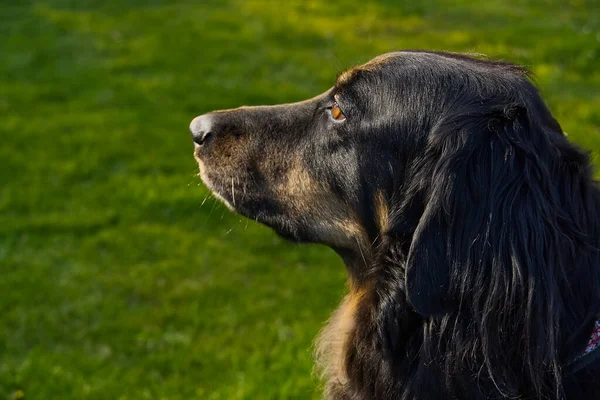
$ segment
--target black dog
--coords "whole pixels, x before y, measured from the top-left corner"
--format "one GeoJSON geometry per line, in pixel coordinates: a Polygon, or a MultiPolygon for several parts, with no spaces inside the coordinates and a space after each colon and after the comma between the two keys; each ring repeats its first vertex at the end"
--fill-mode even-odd
{"type": "Polygon", "coordinates": [[[203,182],[234,210],[267,225],[291,240],[328,244],[342,256],[348,268],[350,292],[319,337],[317,354],[326,380],[326,396],[333,399],[600,399],[600,350],[596,352],[593,333],[600,314],[600,195],[587,155],[567,140],[523,69],[507,63],[482,60],[456,54],[421,52],[389,53],[341,74],[333,88],[310,100],[293,104],[217,111],[196,118],[190,125],[203,182]]]}

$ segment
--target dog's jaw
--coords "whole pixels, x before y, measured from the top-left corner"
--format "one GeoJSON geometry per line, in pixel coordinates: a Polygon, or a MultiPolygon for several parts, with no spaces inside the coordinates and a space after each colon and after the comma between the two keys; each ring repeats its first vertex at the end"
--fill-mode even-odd
{"type": "Polygon", "coordinates": [[[208,176],[207,169],[205,165],[198,155],[198,147],[197,144],[194,153],[194,157],[199,167],[199,175],[202,181],[214,196],[214,197],[220,201],[230,210],[234,212],[237,212],[234,206],[223,196],[219,192],[216,187],[208,176]]]}

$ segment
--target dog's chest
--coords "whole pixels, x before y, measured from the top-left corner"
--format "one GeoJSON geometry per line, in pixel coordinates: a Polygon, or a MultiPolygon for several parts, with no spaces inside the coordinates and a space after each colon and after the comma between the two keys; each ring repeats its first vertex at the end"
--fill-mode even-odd
{"type": "Polygon", "coordinates": [[[316,339],[316,365],[321,377],[326,383],[326,391],[329,392],[341,389],[346,385],[348,380],[345,367],[345,356],[351,340],[352,334],[356,326],[356,317],[357,309],[363,294],[356,292],[352,292],[343,299],[340,306],[334,312],[316,339]]]}

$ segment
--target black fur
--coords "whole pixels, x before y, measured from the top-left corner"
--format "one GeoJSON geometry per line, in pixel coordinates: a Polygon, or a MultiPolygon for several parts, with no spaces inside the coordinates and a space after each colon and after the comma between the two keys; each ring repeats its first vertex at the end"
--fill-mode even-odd
{"type": "Polygon", "coordinates": [[[582,352],[600,310],[600,235],[599,193],[587,154],[569,142],[522,68],[506,63],[476,59],[456,54],[420,52],[390,53],[344,74],[333,89],[310,101],[290,105],[239,109],[214,114],[213,143],[197,147],[196,155],[204,164],[203,177],[214,191],[232,204],[234,179],[244,183],[234,209],[271,227],[294,240],[325,243],[336,249],[346,262],[353,287],[363,294],[352,313],[353,325],[343,350],[344,380],[330,380],[327,394],[333,399],[600,399],[600,365],[591,365],[574,375],[566,373],[567,364],[582,352]],[[299,164],[318,194],[305,197],[274,190],[299,164]],[[335,95],[347,119],[340,124],[326,113],[335,95]],[[335,231],[338,221],[354,220],[362,228],[355,238],[349,231],[335,231]],[[381,227],[381,206],[375,202],[380,195],[386,206],[385,226],[381,227]]]}

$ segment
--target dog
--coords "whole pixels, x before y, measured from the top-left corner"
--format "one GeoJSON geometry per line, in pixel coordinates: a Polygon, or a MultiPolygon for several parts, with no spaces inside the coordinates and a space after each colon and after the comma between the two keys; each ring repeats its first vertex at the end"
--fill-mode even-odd
{"type": "Polygon", "coordinates": [[[600,350],[595,350],[600,332],[600,195],[588,154],[569,142],[524,69],[510,63],[461,54],[419,51],[404,51],[385,54],[339,75],[333,87],[319,96],[297,103],[216,111],[194,118],[190,126],[202,182],[232,210],[265,224],[292,241],[321,243],[330,246],[342,257],[348,270],[349,292],[317,338],[317,361],[325,383],[325,397],[332,400],[371,399],[600,399],[600,350]]]}

